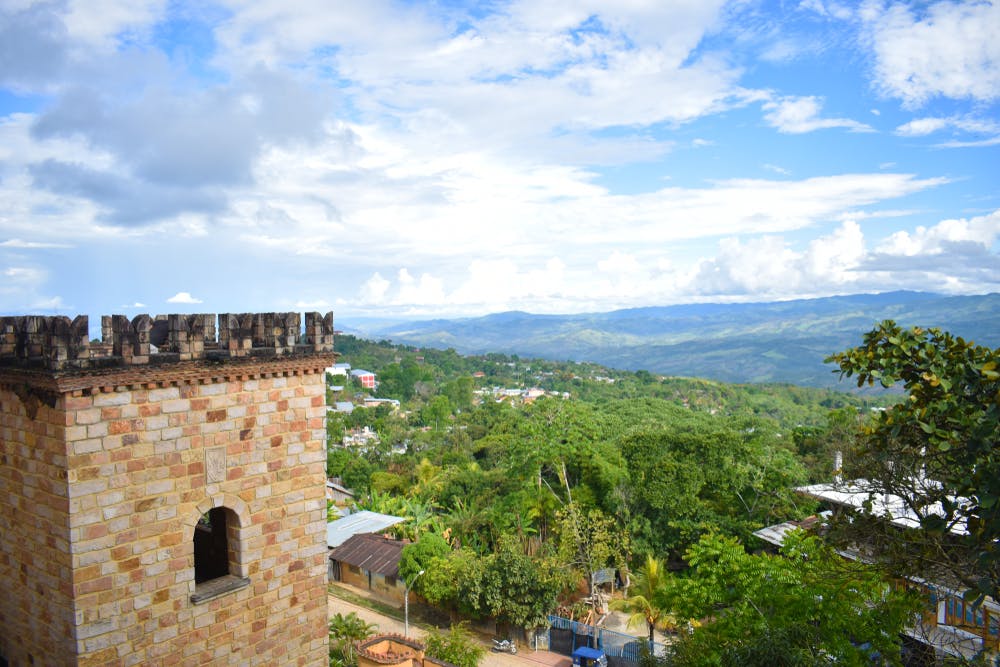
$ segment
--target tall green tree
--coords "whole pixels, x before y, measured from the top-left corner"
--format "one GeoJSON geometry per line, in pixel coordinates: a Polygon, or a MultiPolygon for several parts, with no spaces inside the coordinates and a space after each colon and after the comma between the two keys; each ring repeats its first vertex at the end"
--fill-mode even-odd
{"type": "Polygon", "coordinates": [[[557,555],[562,563],[569,565],[582,574],[588,583],[588,590],[592,585],[593,574],[599,570],[610,567],[615,568],[624,567],[630,554],[630,543],[626,528],[596,507],[586,512],[575,502],[569,504],[559,512],[559,535],[557,555]]]}
{"type": "MultiPolygon", "coordinates": [[[[943,570],[977,592],[1000,600],[1000,456],[996,456],[1000,435],[1000,350],[981,346],[935,328],[903,328],[888,319],[864,335],[862,345],[830,357],[842,376],[856,376],[858,386],[878,384],[884,387],[901,386],[907,397],[881,413],[865,427],[856,449],[849,454],[853,465],[866,471],[873,506],[888,493],[904,504],[906,513],[918,521],[920,530],[900,531],[889,527],[885,513],[866,512],[867,528],[877,530],[864,536],[868,544],[898,573],[919,575],[932,579],[943,570]]],[[[849,529],[855,533],[860,522],[849,529]]]]}
{"type": "Polygon", "coordinates": [[[669,663],[677,667],[738,665],[752,667],[812,666],[822,664],[840,664],[860,667],[875,664],[900,665],[900,632],[918,610],[921,602],[911,594],[894,589],[878,569],[845,559],[816,538],[797,531],[787,537],[781,555],[747,553],[738,539],[716,535],[705,535],[685,553],[690,569],[681,577],[672,578],[665,586],[672,610],[682,618],[703,619],[692,634],[685,633],[672,645],[669,663]]]}

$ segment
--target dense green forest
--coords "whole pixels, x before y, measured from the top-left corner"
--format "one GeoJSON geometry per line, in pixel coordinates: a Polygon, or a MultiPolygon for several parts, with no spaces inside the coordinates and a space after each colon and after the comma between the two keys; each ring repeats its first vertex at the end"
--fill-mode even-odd
{"type": "MultiPolygon", "coordinates": [[[[541,626],[553,610],[582,619],[593,573],[615,567],[632,586],[612,604],[663,633],[698,628],[697,632],[675,634],[672,664],[812,664],[822,656],[838,655],[845,664],[863,664],[869,651],[898,655],[898,630],[919,604],[910,593],[888,589],[882,574],[863,566],[847,566],[831,547],[811,538],[794,538],[783,556],[764,554],[753,532],[761,527],[814,514],[817,506],[794,490],[803,484],[832,481],[835,451],[854,452],[865,429],[898,403],[903,394],[853,394],[787,385],[739,385],[615,370],[591,363],[557,362],[499,354],[471,356],[340,336],[336,345],[343,361],[378,374],[378,390],[365,390],[345,376],[329,376],[328,403],[352,403],[353,412],[330,412],[328,472],[356,491],[358,507],[408,517],[396,534],[415,543],[405,548],[399,574],[427,601],[456,618],[491,618],[510,630],[541,626]],[[796,662],[774,662],[773,645],[801,646],[796,662]],[[378,437],[346,448],[339,444],[358,429],[368,429],[378,437]],[[364,408],[367,396],[400,401],[364,408]]],[[[855,474],[848,456],[843,473],[855,474]]]]}
{"type": "MultiPolygon", "coordinates": [[[[588,363],[562,363],[496,354],[463,357],[452,350],[419,349],[341,335],[336,342],[342,360],[378,375],[377,397],[399,399],[401,406],[355,407],[352,413],[331,413],[327,430],[334,446],[351,430],[369,426],[379,437],[361,448],[330,447],[328,472],[359,492],[363,505],[412,517],[405,529],[412,539],[425,532],[448,535],[449,542],[486,555],[497,551],[504,536],[516,538],[525,554],[540,555],[579,550],[581,536],[568,517],[575,516],[588,526],[603,526],[616,544],[629,546],[616,555],[624,564],[636,554],[655,553],[675,561],[706,532],[719,531],[749,541],[753,531],[767,524],[807,515],[813,508],[792,490],[795,485],[830,479],[834,451],[873,407],[893,402],[891,397],[868,397],[789,385],[731,385],[701,380],[657,377],[645,371],[623,372],[588,363]],[[492,388],[544,390],[545,394],[534,398],[495,395],[492,388]]],[[[352,401],[359,406],[365,392],[346,378],[331,377],[330,401],[352,401]]]]}

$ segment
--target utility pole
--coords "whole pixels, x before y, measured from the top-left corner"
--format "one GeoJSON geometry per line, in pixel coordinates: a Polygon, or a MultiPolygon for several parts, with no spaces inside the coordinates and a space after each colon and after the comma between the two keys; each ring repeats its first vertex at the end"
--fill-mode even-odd
{"type": "Polygon", "coordinates": [[[408,637],[408,599],[411,588],[418,578],[426,572],[424,570],[420,570],[409,583],[406,583],[404,591],[404,637],[408,637]]]}

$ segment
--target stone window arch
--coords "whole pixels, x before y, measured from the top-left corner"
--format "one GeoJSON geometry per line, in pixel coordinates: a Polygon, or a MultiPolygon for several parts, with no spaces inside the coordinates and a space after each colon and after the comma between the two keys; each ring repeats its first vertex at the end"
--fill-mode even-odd
{"type": "Polygon", "coordinates": [[[207,499],[197,507],[195,521],[189,526],[192,544],[193,560],[193,581],[194,591],[190,599],[196,604],[249,585],[248,568],[246,561],[245,529],[248,525],[247,507],[240,499],[220,496],[207,499]]]}

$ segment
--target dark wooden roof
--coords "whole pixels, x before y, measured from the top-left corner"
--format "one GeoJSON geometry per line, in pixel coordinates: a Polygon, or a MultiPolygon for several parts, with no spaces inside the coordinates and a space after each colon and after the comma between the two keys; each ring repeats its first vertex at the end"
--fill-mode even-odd
{"type": "Polygon", "coordinates": [[[358,567],[385,576],[398,576],[398,567],[402,550],[406,543],[371,533],[354,534],[330,553],[330,559],[358,567]]]}

